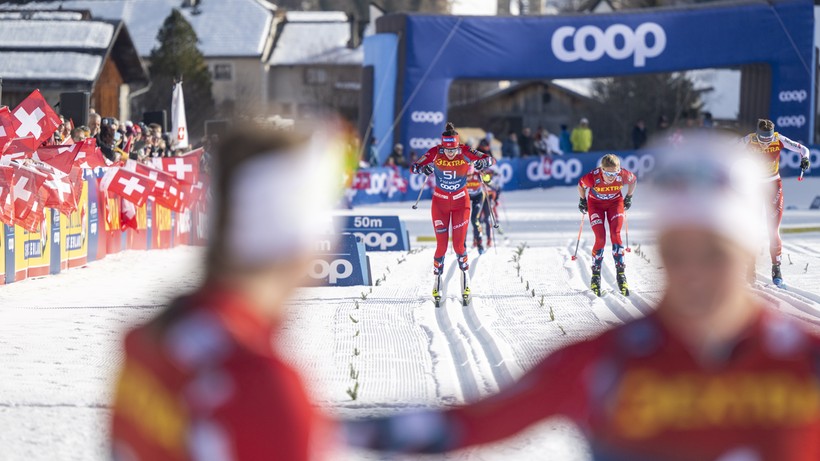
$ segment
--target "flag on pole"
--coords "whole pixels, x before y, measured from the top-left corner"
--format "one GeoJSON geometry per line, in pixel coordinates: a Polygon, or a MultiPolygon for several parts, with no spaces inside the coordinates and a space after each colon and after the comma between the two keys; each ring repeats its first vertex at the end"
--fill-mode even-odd
{"type": "Polygon", "coordinates": [[[178,82],[174,86],[172,94],[172,133],[175,137],[174,148],[188,148],[189,144],[183,92],[182,86],[182,82],[178,82]]]}

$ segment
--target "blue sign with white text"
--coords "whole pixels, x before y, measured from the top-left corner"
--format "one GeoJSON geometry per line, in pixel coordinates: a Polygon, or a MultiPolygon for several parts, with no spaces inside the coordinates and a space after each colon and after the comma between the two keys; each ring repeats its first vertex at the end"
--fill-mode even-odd
{"type": "Polygon", "coordinates": [[[316,248],[317,258],[313,261],[309,271],[309,277],[320,284],[327,286],[348,286],[367,285],[371,284],[369,260],[366,255],[365,245],[353,234],[339,234],[337,235],[329,235],[326,240],[320,240],[316,242],[316,248]]]}
{"type": "Polygon", "coordinates": [[[336,216],[335,221],[337,231],[345,233],[351,233],[360,239],[365,245],[367,251],[410,251],[409,237],[405,225],[397,216],[336,216]]]}

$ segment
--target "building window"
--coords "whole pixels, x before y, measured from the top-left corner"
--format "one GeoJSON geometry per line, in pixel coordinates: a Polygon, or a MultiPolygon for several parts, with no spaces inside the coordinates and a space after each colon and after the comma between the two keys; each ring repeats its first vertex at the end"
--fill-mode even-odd
{"type": "Polygon", "coordinates": [[[214,64],[212,74],[213,80],[218,81],[231,81],[233,78],[233,68],[232,64],[228,63],[221,64],[214,64]]]}
{"type": "Polygon", "coordinates": [[[327,73],[325,69],[317,68],[308,68],[305,70],[304,79],[305,83],[311,85],[319,85],[327,83],[327,73]]]}

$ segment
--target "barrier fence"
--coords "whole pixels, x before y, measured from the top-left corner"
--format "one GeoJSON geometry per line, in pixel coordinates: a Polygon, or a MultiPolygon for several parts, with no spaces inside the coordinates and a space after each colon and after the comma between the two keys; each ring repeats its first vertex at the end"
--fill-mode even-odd
{"type": "Polygon", "coordinates": [[[83,179],[82,195],[77,210],[67,216],[54,209],[46,210],[42,232],[29,232],[20,227],[2,225],[2,250],[0,254],[0,284],[16,282],[27,278],[55,274],[67,269],[82,266],[88,263],[125,250],[143,250],[166,249],[181,245],[205,245],[207,222],[204,206],[200,203],[182,213],[177,213],[158,205],[152,199],[137,209],[137,229],[121,230],[120,215],[121,198],[114,196],[106,196],[100,189],[98,183],[99,179],[89,171],[83,179]]]}
{"type": "MultiPolygon", "coordinates": [[[[504,190],[518,190],[547,187],[574,186],[582,175],[597,167],[600,159],[606,152],[571,154],[555,157],[551,160],[546,157],[534,157],[507,159],[501,159],[493,169],[504,190]]],[[[358,170],[346,199],[352,207],[387,202],[414,201],[426,179],[429,183],[421,198],[431,199],[434,178],[411,174],[407,169],[383,167],[358,170]]],[[[630,151],[617,153],[622,159],[622,166],[636,174],[639,180],[646,178],[655,167],[656,157],[651,151],[630,151]]],[[[784,151],[781,155],[781,176],[785,178],[795,177],[799,174],[800,157],[798,153],[784,151]]],[[[806,172],[805,176],[820,176],[820,146],[812,146],[810,158],[814,167],[806,172]]]]}

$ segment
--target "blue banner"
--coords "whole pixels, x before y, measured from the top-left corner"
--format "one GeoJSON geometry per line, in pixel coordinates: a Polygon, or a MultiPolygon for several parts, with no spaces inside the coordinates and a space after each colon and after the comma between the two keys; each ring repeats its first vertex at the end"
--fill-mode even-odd
{"type": "Polygon", "coordinates": [[[348,286],[371,285],[370,267],[364,244],[353,234],[330,235],[327,240],[317,241],[316,246],[318,258],[314,260],[308,274],[311,279],[325,286],[348,286]]]}
{"type": "Polygon", "coordinates": [[[380,104],[396,107],[392,114],[373,110],[375,126],[390,126],[396,118],[405,152],[422,152],[436,143],[447,120],[448,92],[453,79],[511,80],[602,77],[643,73],[674,72],[692,69],[737,67],[746,64],[767,64],[771,70],[771,85],[769,95],[769,112],[758,115],[774,121],[779,132],[794,140],[810,142],[814,127],[815,70],[813,1],[805,0],[785,0],[776,2],[755,2],[654,9],[598,14],[503,17],[463,17],[448,15],[405,15],[402,23],[387,32],[387,22],[380,24],[379,34],[399,36],[399,55],[393,60],[387,59],[382,49],[365,47],[366,60],[389,70],[398,63],[397,102],[382,99],[380,104]]]}
{"type": "MultiPolygon", "coordinates": [[[[51,246],[49,274],[58,274],[61,270],[61,250],[60,221],[61,217],[59,211],[55,209],[49,209],[52,217],[50,233],[51,232],[51,246]]],[[[49,232],[49,230],[45,230],[45,232],[49,232]]]]}
{"type": "Polygon", "coordinates": [[[364,244],[367,251],[410,251],[410,240],[404,223],[396,216],[338,216],[334,219],[336,229],[340,232],[353,234],[364,244]]]}
{"type": "MultiPolygon", "coordinates": [[[[504,190],[517,190],[544,187],[575,186],[582,175],[597,167],[600,160],[605,152],[557,156],[551,160],[546,157],[533,157],[510,159],[501,159],[492,169],[497,173],[497,180],[504,190]]],[[[357,206],[387,202],[412,201],[416,199],[423,184],[428,181],[421,198],[428,199],[432,197],[433,178],[412,174],[407,170],[397,171],[391,168],[370,168],[358,176],[370,179],[366,185],[359,181],[358,188],[348,192],[351,206],[357,206]],[[397,186],[407,184],[403,190],[397,186]]],[[[656,162],[655,155],[649,151],[629,151],[618,153],[622,160],[622,167],[636,174],[640,180],[654,169],[656,162]]],[[[780,173],[782,177],[794,177],[799,174],[800,157],[798,153],[784,150],[781,155],[780,173]]],[[[807,171],[805,176],[820,176],[820,146],[811,146],[810,151],[810,158],[813,168],[807,171]]]]}

